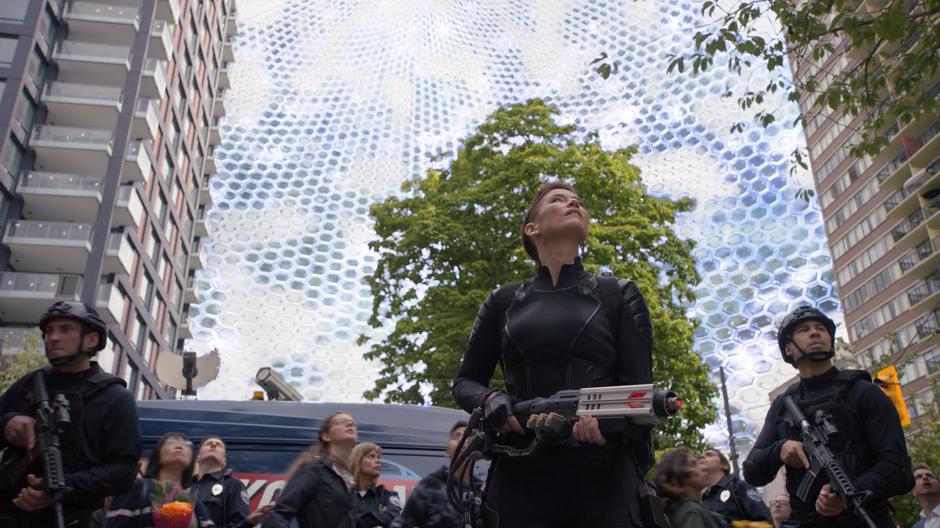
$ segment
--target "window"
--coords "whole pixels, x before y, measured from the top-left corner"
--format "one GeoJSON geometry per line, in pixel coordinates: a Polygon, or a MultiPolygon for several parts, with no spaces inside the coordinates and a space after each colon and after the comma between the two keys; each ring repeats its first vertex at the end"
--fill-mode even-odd
{"type": "Polygon", "coordinates": [[[172,289],[170,293],[174,303],[177,307],[181,306],[183,287],[178,279],[174,279],[172,289]]]}
{"type": "Polygon", "coordinates": [[[165,149],[163,159],[160,168],[160,172],[162,177],[165,181],[172,175],[174,167],[171,157],[170,151],[167,149],[165,149]]]}
{"type": "Polygon", "coordinates": [[[180,128],[177,120],[174,115],[171,121],[171,125],[170,129],[167,134],[167,144],[175,147],[180,132],[180,128]]]}
{"type": "Polygon", "coordinates": [[[147,328],[144,319],[139,315],[137,315],[137,329],[136,334],[134,337],[134,343],[138,351],[140,351],[141,356],[143,356],[145,352],[144,346],[145,344],[145,339],[147,336],[147,328]]]}
{"type": "Polygon", "coordinates": [[[23,150],[19,145],[12,137],[8,137],[0,153],[0,166],[7,171],[11,179],[16,181],[21,162],[23,155],[23,150]]]}
{"type": "Polygon", "coordinates": [[[31,80],[37,90],[41,88],[45,78],[46,68],[46,64],[36,48],[34,47],[27,65],[26,74],[27,74],[27,78],[31,80]]]}
{"type": "Polygon", "coordinates": [[[28,135],[32,127],[36,107],[29,95],[27,95],[25,91],[21,91],[18,96],[15,113],[15,118],[18,125],[24,134],[28,135]]]}
{"type": "Polygon", "coordinates": [[[147,250],[147,253],[150,258],[152,262],[155,262],[156,256],[158,254],[160,245],[159,236],[155,228],[151,228],[150,238],[147,250]]]}
{"type": "Polygon", "coordinates": [[[155,295],[154,302],[151,304],[150,311],[151,316],[158,328],[159,326],[160,317],[163,311],[165,305],[163,301],[160,299],[159,295],[155,295]]]}
{"type": "Polygon", "coordinates": [[[149,273],[145,272],[140,288],[141,288],[140,293],[141,298],[146,305],[150,306],[150,296],[153,291],[153,280],[149,273]]]}
{"type": "Polygon", "coordinates": [[[18,38],[12,37],[0,37],[0,67],[11,67],[16,51],[18,43],[18,38]]]}
{"type": "Polygon", "coordinates": [[[161,223],[165,220],[167,211],[167,201],[161,190],[158,194],[157,204],[156,202],[155,207],[155,216],[161,223]]]}
{"type": "Polygon", "coordinates": [[[27,8],[30,0],[3,0],[0,4],[0,21],[7,23],[21,23],[25,18],[27,8]]]}

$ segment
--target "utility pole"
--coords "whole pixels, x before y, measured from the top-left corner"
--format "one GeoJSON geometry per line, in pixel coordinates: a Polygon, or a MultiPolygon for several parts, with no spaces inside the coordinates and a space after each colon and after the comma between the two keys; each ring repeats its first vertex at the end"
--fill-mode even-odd
{"type": "Polygon", "coordinates": [[[731,417],[729,400],[727,391],[725,371],[723,367],[719,367],[722,394],[723,398],[725,415],[727,423],[732,469],[735,476],[739,476],[738,459],[732,421],[731,417]]]}

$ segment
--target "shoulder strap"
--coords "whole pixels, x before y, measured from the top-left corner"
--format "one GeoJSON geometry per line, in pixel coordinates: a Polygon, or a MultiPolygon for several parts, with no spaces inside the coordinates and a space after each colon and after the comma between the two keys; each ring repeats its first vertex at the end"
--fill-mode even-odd
{"type": "Polygon", "coordinates": [[[836,375],[836,380],[850,386],[855,382],[862,379],[871,383],[872,377],[868,372],[863,370],[842,370],[836,375]]]}
{"type": "Polygon", "coordinates": [[[87,379],[81,392],[84,398],[89,398],[109,387],[113,385],[119,384],[126,388],[127,384],[122,378],[112,375],[100,370],[87,379]]]}

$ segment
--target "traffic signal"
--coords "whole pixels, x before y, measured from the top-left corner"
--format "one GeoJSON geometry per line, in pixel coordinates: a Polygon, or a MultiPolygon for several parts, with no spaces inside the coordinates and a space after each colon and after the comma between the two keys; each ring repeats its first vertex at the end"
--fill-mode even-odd
{"type": "Polygon", "coordinates": [[[877,372],[875,382],[890,399],[896,408],[902,427],[910,426],[910,418],[904,401],[897,371],[894,365],[890,365],[877,372]]]}

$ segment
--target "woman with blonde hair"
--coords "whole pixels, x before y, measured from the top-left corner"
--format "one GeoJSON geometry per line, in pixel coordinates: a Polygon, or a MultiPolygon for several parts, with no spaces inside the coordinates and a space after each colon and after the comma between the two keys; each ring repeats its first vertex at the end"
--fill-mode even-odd
{"type": "Polygon", "coordinates": [[[354,514],[357,528],[372,528],[377,527],[388,528],[401,512],[401,503],[396,493],[387,490],[384,486],[376,484],[381,472],[381,448],[374,443],[364,442],[354,447],[350,455],[350,468],[355,484],[353,492],[354,514]]]}
{"type": "Polygon", "coordinates": [[[287,528],[295,518],[300,528],[353,528],[355,524],[352,514],[351,491],[355,483],[349,468],[350,453],[357,442],[357,423],[347,411],[337,411],[326,417],[320,427],[316,444],[298,458],[292,466],[289,479],[263,526],[267,528],[287,528]]]}

